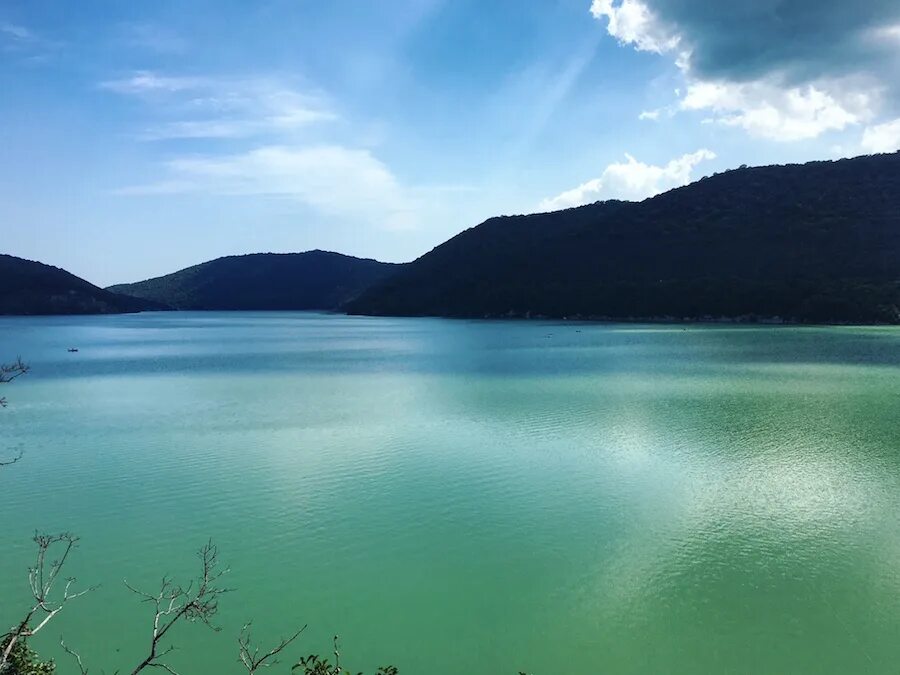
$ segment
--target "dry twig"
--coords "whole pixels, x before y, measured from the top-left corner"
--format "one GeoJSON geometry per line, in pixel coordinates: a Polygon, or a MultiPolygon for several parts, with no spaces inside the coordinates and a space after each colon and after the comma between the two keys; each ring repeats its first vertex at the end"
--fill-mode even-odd
{"type": "Polygon", "coordinates": [[[64,651],[74,657],[76,661],[80,671],[81,675],[88,675],[89,673],[88,669],[84,665],[81,656],[76,652],[67,646],[61,636],[60,640],[60,644],[64,651]]]}
{"type": "Polygon", "coordinates": [[[144,601],[154,606],[150,644],[147,655],[130,673],[134,675],[149,667],[162,669],[173,675],[178,675],[171,667],[160,660],[175,649],[173,645],[161,648],[161,642],[176,623],[183,619],[190,622],[201,621],[214,630],[220,630],[210,622],[218,609],[219,596],[230,590],[218,587],[219,580],[228,570],[218,570],[218,549],[209,541],[198,553],[202,567],[201,576],[185,587],[176,584],[167,577],[163,578],[159,592],[155,594],[146,593],[135,588],[126,581],[125,585],[133,592],[142,597],[144,601]]]}
{"type": "Polygon", "coordinates": [[[282,639],[277,646],[264,654],[260,654],[260,648],[252,645],[251,623],[247,622],[242,629],[238,639],[239,649],[239,659],[246,669],[249,675],[254,675],[258,670],[279,663],[275,657],[289,645],[306,629],[305,625],[290,637],[286,639],[282,639]]]}
{"type": "Polygon", "coordinates": [[[61,598],[55,601],[51,599],[52,590],[69,555],[78,542],[78,538],[68,533],[55,535],[35,535],[34,540],[38,547],[38,551],[35,564],[29,570],[28,578],[34,604],[24,617],[4,638],[8,638],[0,658],[0,672],[4,669],[8,663],[13,649],[17,642],[28,638],[38,633],[62,610],[66,603],[87,593],[97,587],[91,587],[78,592],[72,592],[74,578],[66,578],[61,598]],[[62,547],[62,553],[58,559],[48,562],[48,554],[57,546],[62,547]],[[30,626],[35,619],[37,623],[34,627],[30,626]]]}
{"type": "MultiPolygon", "coordinates": [[[[16,361],[10,364],[0,364],[0,384],[8,383],[25,374],[29,371],[29,367],[22,361],[20,357],[17,357],[16,361]]],[[[6,407],[6,399],[0,396],[0,407],[6,407]]]]}

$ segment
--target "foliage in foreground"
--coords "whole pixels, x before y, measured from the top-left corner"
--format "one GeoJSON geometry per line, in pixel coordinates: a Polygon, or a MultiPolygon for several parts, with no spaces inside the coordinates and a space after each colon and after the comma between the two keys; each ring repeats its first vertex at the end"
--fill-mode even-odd
{"type": "MultiPolygon", "coordinates": [[[[51,661],[42,662],[36,653],[28,646],[26,641],[22,640],[14,644],[8,658],[7,666],[0,666],[0,672],[4,675],[53,675],[55,671],[55,663],[51,661]]],[[[0,640],[0,653],[4,652],[12,638],[12,633],[0,640]]]]}
{"type": "MultiPolygon", "coordinates": [[[[137,674],[147,669],[158,669],[174,675],[179,675],[165,659],[175,648],[171,641],[173,629],[183,623],[201,622],[214,630],[220,629],[212,623],[218,611],[220,597],[231,590],[221,585],[221,579],[229,570],[220,566],[217,547],[209,542],[198,551],[201,573],[186,585],[181,585],[166,577],[162,580],[158,591],[148,592],[135,588],[126,582],[126,586],[151,608],[152,620],[144,654],[133,667],[118,672],[137,674]]],[[[51,661],[43,662],[28,645],[28,639],[44,629],[50,621],[73,600],[95,589],[73,590],[75,579],[65,579],[64,587],[54,587],[70,554],[76,547],[78,539],[68,533],[54,536],[35,535],[38,551],[35,563],[29,570],[29,584],[34,602],[17,623],[0,641],[0,675],[54,675],[56,665],[51,661]]],[[[267,651],[254,645],[248,623],[242,630],[237,640],[239,660],[248,675],[253,675],[278,663],[277,657],[301,635],[305,626],[267,651]]],[[[298,675],[353,675],[341,666],[336,635],[334,641],[334,665],[327,659],[314,654],[301,658],[290,670],[298,675]]],[[[61,646],[75,661],[81,675],[88,675],[89,671],[78,653],[61,641],[61,646]]],[[[380,667],[373,675],[399,675],[396,667],[380,667]]]]}
{"type": "MultiPolygon", "coordinates": [[[[46,627],[69,603],[94,589],[75,590],[76,579],[61,576],[70,554],[77,548],[78,538],[68,532],[56,535],[36,534],[34,540],[37,549],[36,560],[27,572],[32,601],[14,626],[5,634],[0,634],[0,675],[54,675],[56,663],[43,660],[29,647],[28,640],[46,627]]],[[[136,588],[125,582],[126,587],[152,608],[152,628],[148,637],[146,650],[134,667],[123,671],[136,675],[146,669],[157,669],[176,675],[176,671],[166,663],[165,657],[174,650],[170,633],[178,624],[200,622],[215,630],[220,630],[212,622],[218,611],[220,597],[231,590],[221,585],[222,578],[229,570],[220,566],[217,547],[210,541],[198,551],[201,573],[185,586],[163,576],[158,591],[149,592],[136,588]]],[[[278,663],[277,657],[301,635],[305,626],[266,652],[254,645],[249,623],[244,626],[237,640],[239,660],[244,669],[251,675],[278,663]]],[[[340,665],[337,635],[334,639],[334,665],[315,654],[302,658],[290,671],[302,675],[352,675],[340,665]]],[[[0,364],[0,384],[7,384],[28,372],[28,366],[19,359],[10,364],[0,364]]],[[[61,641],[61,646],[75,661],[81,675],[88,675],[88,669],[77,652],[61,641]]],[[[0,468],[15,463],[23,456],[20,452],[12,457],[0,458],[0,468]]],[[[398,675],[398,669],[392,666],[379,668],[374,675],[398,675]]],[[[0,407],[6,407],[6,398],[0,398],[0,407]]]]}
{"type": "MultiPolygon", "coordinates": [[[[343,669],[340,665],[338,652],[335,650],[336,658],[336,665],[331,665],[328,659],[323,659],[317,655],[311,655],[301,658],[299,662],[292,667],[291,672],[303,675],[354,675],[350,671],[343,669]]],[[[379,669],[373,675],[398,675],[398,668],[391,666],[377,668],[379,669]]],[[[363,675],[361,672],[355,675],[363,675]]]]}
{"type": "MultiPolygon", "coordinates": [[[[52,660],[43,662],[28,644],[28,639],[43,629],[71,601],[95,589],[90,587],[81,591],[74,591],[75,578],[62,579],[60,575],[70,553],[77,547],[78,538],[67,532],[57,535],[35,534],[34,541],[38,549],[35,562],[28,572],[28,580],[33,602],[20,621],[5,634],[0,635],[0,675],[55,675],[57,665],[52,660]],[[57,581],[64,582],[62,589],[55,587],[57,581]]],[[[162,659],[176,648],[167,638],[176,624],[187,622],[202,622],[214,630],[219,630],[211,621],[217,613],[220,596],[230,590],[221,586],[220,579],[229,571],[219,567],[218,548],[210,541],[198,551],[202,573],[186,585],[178,584],[168,577],[163,578],[158,592],[149,593],[138,589],[125,582],[127,588],[153,608],[153,620],[146,653],[129,673],[136,675],[147,668],[158,669],[174,675],[179,674],[162,659]]],[[[278,663],[277,657],[301,635],[305,626],[266,652],[254,645],[249,623],[243,627],[237,640],[239,661],[249,675],[253,675],[278,663]]],[[[314,653],[303,657],[289,670],[294,675],[355,675],[341,666],[341,655],[338,649],[338,636],[334,636],[334,664],[314,653]]],[[[11,364],[0,364],[0,384],[5,384],[28,372],[28,366],[19,359],[11,364]]],[[[90,675],[80,655],[60,640],[60,645],[74,660],[81,675],[90,675]]],[[[399,669],[394,666],[381,666],[372,675],[399,675],[399,669]]],[[[0,462],[0,468],[15,463],[22,457],[21,453],[0,462]]],[[[0,397],[0,407],[6,407],[6,400],[0,397]]]]}

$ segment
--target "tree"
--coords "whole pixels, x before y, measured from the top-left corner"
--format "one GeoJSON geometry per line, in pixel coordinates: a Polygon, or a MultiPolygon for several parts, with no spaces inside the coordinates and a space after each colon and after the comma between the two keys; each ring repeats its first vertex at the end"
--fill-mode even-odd
{"type": "MultiPolygon", "coordinates": [[[[17,378],[29,372],[29,367],[18,357],[14,362],[7,364],[0,364],[0,384],[6,384],[11,382],[17,378]]],[[[5,397],[0,397],[0,407],[6,407],[7,403],[5,397]]]]}
{"type": "Polygon", "coordinates": [[[159,668],[173,674],[176,672],[161,660],[166,655],[175,648],[171,645],[162,648],[161,643],[170,631],[177,623],[185,621],[192,622],[200,621],[215,630],[219,630],[210,623],[218,610],[219,597],[230,590],[219,586],[219,581],[228,569],[218,569],[218,549],[210,541],[197,552],[202,568],[201,575],[186,587],[174,583],[171,579],[163,577],[158,594],[145,593],[133,587],[126,580],[125,585],[132,591],[154,606],[151,636],[147,655],[131,671],[131,675],[136,675],[148,667],[159,668]]]}
{"type": "MultiPolygon", "coordinates": [[[[42,661],[28,645],[28,639],[39,633],[73,600],[91,591],[96,587],[75,591],[76,578],[62,576],[63,568],[78,544],[78,538],[70,533],[51,535],[35,533],[34,540],[37,547],[36,561],[28,570],[28,581],[33,601],[20,620],[7,633],[0,635],[0,675],[53,675],[56,667],[54,661],[42,661]]],[[[156,593],[149,593],[136,588],[125,581],[125,586],[153,608],[147,651],[130,671],[130,675],[137,675],[148,668],[159,669],[174,675],[179,675],[163,658],[174,650],[170,634],[179,623],[200,621],[216,631],[221,630],[211,622],[218,611],[219,598],[230,590],[219,583],[229,569],[219,567],[219,549],[210,541],[197,552],[202,567],[199,576],[184,586],[164,576],[156,593]]],[[[238,659],[249,675],[256,675],[262,670],[278,663],[277,657],[301,635],[306,625],[264,653],[253,644],[249,621],[238,635],[238,659]]],[[[341,666],[336,635],[334,641],[335,664],[314,654],[301,658],[290,672],[301,670],[302,675],[350,675],[341,666]]],[[[6,384],[27,373],[30,368],[18,357],[12,364],[0,364],[0,384],[6,384]]],[[[88,670],[79,654],[60,639],[61,648],[74,658],[81,675],[88,675],[88,670]]],[[[382,667],[374,675],[399,675],[396,667],[382,667]]],[[[21,450],[14,457],[0,461],[0,467],[16,463],[22,456],[21,450]]],[[[0,397],[0,407],[7,407],[7,399],[0,397]]]]}
{"type": "MultiPolygon", "coordinates": [[[[51,661],[41,661],[36,653],[30,649],[24,639],[16,642],[10,653],[7,664],[1,672],[5,675],[53,675],[55,671],[55,664],[51,661]]],[[[0,648],[6,648],[5,638],[0,641],[0,648]]]]}
{"type": "MultiPolygon", "coordinates": [[[[28,581],[33,601],[18,623],[0,637],[0,675],[54,675],[55,662],[42,660],[28,645],[28,639],[40,632],[60,613],[69,602],[93,590],[95,585],[79,591],[74,590],[76,578],[62,576],[63,569],[71,554],[77,547],[79,539],[69,532],[53,535],[35,534],[34,541],[37,547],[36,561],[28,570],[28,581]]],[[[220,597],[231,590],[220,585],[220,581],[229,569],[219,567],[219,549],[210,540],[197,553],[202,566],[199,576],[184,586],[164,576],[156,593],[149,593],[136,588],[125,581],[125,586],[153,608],[147,652],[130,671],[130,675],[137,675],[148,668],[159,669],[174,675],[179,674],[162,659],[174,650],[170,634],[179,623],[200,621],[216,631],[221,630],[211,622],[218,611],[220,597]]],[[[304,626],[264,653],[254,644],[249,621],[238,635],[238,659],[249,675],[257,675],[263,669],[278,664],[278,657],[306,630],[304,626]]],[[[315,654],[302,657],[290,670],[299,675],[353,675],[342,667],[337,635],[333,641],[334,663],[315,654]]],[[[28,366],[19,359],[10,364],[0,364],[0,384],[9,383],[29,371],[28,366]]],[[[88,675],[88,670],[79,654],[60,639],[64,651],[73,657],[81,675],[88,675]]],[[[373,675],[399,675],[398,669],[393,666],[382,666],[373,675]]],[[[23,456],[20,451],[15,457],[0,462],[0,467],[15,463],[23,456]]],[[[0,407],[7,407],[6,398],[0,398],[0,407]]]]}
{"type": "MultiPolygon", "coordinates": [[[[2,639],[3,648],[0,654],[0,673],[5,674],[10,671],[16,675],[28,672],[22,670],[23,663],[27,662],[30,654],[25,644],[28,639],[44,629],[53,618],[63,610],[67,603],[89,592],[92,588],[76,592],[72,589],[76,580],[72,578],[66,578],[61,595],[53,592],[65,563],[79,540],[68,532],[56,535],[35,535],[34,540],[38,550],[35,563],[29,570],[28,577],[33,603],[21,619],[2,639]],[[50,554],[59,556],[55,559],[48,562],[50,554]]],[[[44,663],[43,669],[34,672],[52,672],[52,663],[49,667],[44,663]]]]}
{"type": "Polygon", "coordinates": [[[238,638],[239,652],[239,659],[249,675],[254,675],[261,669],[277,664],[277,656],[298,637],[307,628],[304,626],[287,639],[283,639],[272,649],[260,655],[260,648],[253,645],[251,631],[251,623],[246,623],[242,629],[238,638]]]}
{"type": "MultiPolygon", "coordinates": [[[[61,592],[54,593],[54,586],[63,580],[62,571],[79,539],[65,533],[53,536],[36,535],[34,540],[38,548],[36,562],[29,570],[28,579],[34,601],[23,617],[6,635],[0,636],[0,675],[53,675],[56,665],[51,661],[41,661],[26,641],[44,629],[55,616],[70,602],[97,587],[74,591],[75,578],[67,578],[61,592]],[[58,557],[50,562],[52,553],[58,557]]],[[[164,576],[157,593],[144,592],[125,582],[125,586],[153,608],[146,652],[134,666],[126,670],[134,675],[151,668],[178,675],[177,671],[163,659],[175,649],[171,641],[173,629],[180,623],[200,621],[216,631],[221,630],[211,622],[218,611],[219,597],[231,590],[221,586],[220,580],[228,572],[228,568],[220,568],[218,548],[210,541],[197,552],[202,567],[199,576],[184,586],[164,576]]],[[[246,623],[238,638],[238,658],[248,675],[257,675],[263,669],[278,664],[277,657],[301,635],[306,626],[279,642],[275,647],[264,652],[253,644],[250,623],[246,623]]],[[[315,654],[304,657],[290,670],[301,675],[351,675],[341,667],[337,635],[334,639],[335,665],[315,654]]],[[[88,675],[88,670],[79,654],[61,639],[61,647],[74,658],[81,675],[88,675]]],[[[381,667],[374,675],[399,675],[396,667],[381,667]]]]}
{"type": "MultiPolygon", "coordinates": [[[[14,362],[7,364],[0,363],[0,384],[7,384],[21,376],[28,373],[29,367],[19,357],[14,362]]],[[[22,455],[22,451],[20,450],[10,458],[0,458],[0,467],[7,466],[15,463],[21,459],[22,455]]],[[[7,408],[7,401],[5,397],[0,396],[0,408],[7,408]]]]}
{"type": "MultiPolygon", "coordinates": [[[[35,603],[18,624],[0,636],[0,675],[52,675],[56,665],[51,661],[43,662],[27,643],[27,638],[45,626],[52,617],[61,610],[66,601],[76,596],[68,593],[71,585],[68,581],[61,603],[54,606],[50,601],[50,592],[68,553],[78,540],[73,538],[65,541],[66,534],[53,537],[35,535],[39,547],[36,565],[29,570],[29,581],[35,603]],[[51,547],[64,542],[67,546],[59,564],[52,563],[48,571],[46,565],[46,556],[51,547]],[[43,620],[33,628],[29,626],[35,615],[44,615],[43,620]]],[[[0,365],[0,384],[7,384],[28,372],[29,367],[18,357],[14,362],[0,365]]],[[[20,460],[24,453],[20,450],[10,458],[0,458],[0,467],[8,466],[20,460]]],[[[0,397],[0,409],[7,406],[6,397],[0,397]]]]}
{"type": "MultiPolygon", "coordinates": [[[[303,657],[292,667],[291,672],[300,671],[302,675],[354,675],[349,671],[343,669],[340,663],[340,659],[341,655],[338,649],[338,636],[334,636],[333,641],[334,646],[333,651],[335,662],[332,666],[328,659],[323,659],[317,655],[313,654],[303,657]]],[[[398,675],[399,671],[395,666],[384,666],[379,668],[374,675],[398,675]]]]}

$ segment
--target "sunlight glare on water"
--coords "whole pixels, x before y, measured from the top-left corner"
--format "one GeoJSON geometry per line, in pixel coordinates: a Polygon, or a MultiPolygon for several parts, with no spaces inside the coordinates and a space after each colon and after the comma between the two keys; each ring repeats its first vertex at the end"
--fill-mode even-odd
{"type": "Polygon", "coordinates": [[[193,552],[211,536],[231,570],[216,633],[191,625],[176,634],[171,664],[182,673],[238,672],[235,636],[251,617],[258,635],[276,637],[309,623],[293,655],[330,651],[330,635],[340,633],[345,664],[356,671],[394,662],[404,675],[500,674],[619,673],[896,673],[900,657],[900,334],[897,328],[659,326],[362,318],[302,313],[163,313],[108,317],[0,318],[0,361],[22,355],[34,371],[4,390],[11,406],[0,413],[3,452],[26,451],[21,463],[0,470],[0,497],[5,533],[0,560],[0,621],[11,626],[25,607],[33,530],[72,530],[82,538],[71,568],[81,584],[103,585],[65,610],[33,645],[72,670],[57,644],[61,633],[96,671],[134,666],[147,639],[148,611],[123,587],[122,580],[153,589],[164,572],[185,579],[195,570],[193,552]]]}

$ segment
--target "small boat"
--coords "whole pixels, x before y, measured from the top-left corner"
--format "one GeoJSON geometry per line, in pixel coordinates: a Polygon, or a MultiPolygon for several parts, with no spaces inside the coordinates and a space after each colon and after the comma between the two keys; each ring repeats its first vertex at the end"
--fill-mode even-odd
{"type": "Polygon", "coordinates": [[[80,351],[76,348],[68,348],[67,352],[74,353],[80,351]]]}

